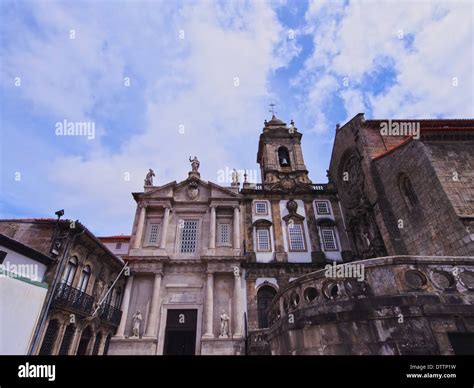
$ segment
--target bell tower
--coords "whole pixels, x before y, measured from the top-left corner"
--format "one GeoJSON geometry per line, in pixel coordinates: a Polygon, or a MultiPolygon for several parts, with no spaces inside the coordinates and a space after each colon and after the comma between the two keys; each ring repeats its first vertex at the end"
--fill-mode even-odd
{"type": "Polygon", "coordinates": [[[296,186],[303,186],[307,184],[311,184],[305,164],[301,147],[301,141],[302,135],[295,126],[292,120],[289,126],[273,114],[270,121],[265,120],[263,131],[260,136],[257,157],[257,161],[260,166],[262,179],[262,183],[272,189],[282,188],[283,189],[290,189],[296,186]]]}

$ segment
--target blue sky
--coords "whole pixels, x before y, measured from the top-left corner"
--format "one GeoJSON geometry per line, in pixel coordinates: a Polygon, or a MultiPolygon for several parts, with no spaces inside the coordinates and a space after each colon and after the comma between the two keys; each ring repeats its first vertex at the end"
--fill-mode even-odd
{"type": "Polygon", "coordinates": [[[230,182],[218,182],[219,171],[232,168],[257,170],[256,150],[264,119],[269,119],[268,104],[275,101],[277,115],[288,123],[292,118],[302,133],[305,160],[313,182],[325,182],[336,123],[346,122],[361,111],[369,118],[474,118],[474,54],[473,3],[469,1],[229,1],[106,1],[93,2],[3,1],[0,6],[1,190],[0,217],[53,217],[56,210],[64,208],[68,218],[79,219],[98,235],[130,233],[135,205],[130,193],[142,190],[144,176],[150,166],[156,173],[155,184],[184,180],[189,170],[188,156],[199,156],[203,179],[226,185],[230,182]],[[56,124],[65,120],[95,124],[95,137],[56,135],[56,124]]]}

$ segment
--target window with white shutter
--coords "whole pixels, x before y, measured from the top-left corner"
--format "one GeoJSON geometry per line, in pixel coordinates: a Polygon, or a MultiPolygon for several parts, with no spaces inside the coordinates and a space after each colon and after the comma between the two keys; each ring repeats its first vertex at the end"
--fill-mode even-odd
{"type": "Polygon", "coordinates": [[[192,254],[196,252],[197,248],[198,228],[198,220],[181,220],[178,226],[180,233],[180,242],[179,249],[180,253],[188,254],[192,254]]]}
{"type": "Polygon", "coordinates": [[[255,213],[261,215],[265,215],[268,213],[267,206],[267,202],[261,201],[257,201],[259,202],[255,202],[255,213]]]}
{"type": "Polygon", "coordinates": [[[257,229],[257,250],[260,251],[267,251],[265,252],[271,251],[270,238],[270,236],[269,229],[257,229]]]}
{"type": "Polygon", "coordinates": [[[336,241],[335,234],[333,229],[322,229],[321,232],[322,239],[323,245],[325,251],[332,251],[337,250],[337,246],[336,241]]]}
{"type": "Polygon", "coordinates": [[[305,242],[303,232],[303,225],[298,223],[292,223],[288,225],[289,241],[290,251],[304,251],[306,250],[305,246],[305,242]]]}
{"type": "Polygon", "coordinates": [[[228,223],[219,223],[218,226],[218,245],[230,245],[230,224],[228,223]]]}
{"type": "Polygon", "coordinates": [[[158,243],[159,234],[160,228],[160,224],[158,223],[152,223],[150,224],[149,225],[148,231],[147,244],[150,245],[157,245],[158,243]]]}
{"type": "Polygon", "coordinates": [[[320,215],[327,215],[331,214],[330,209],[329,202],[327,201],[316,201],[316,206],[317,214],[320,215]]]}

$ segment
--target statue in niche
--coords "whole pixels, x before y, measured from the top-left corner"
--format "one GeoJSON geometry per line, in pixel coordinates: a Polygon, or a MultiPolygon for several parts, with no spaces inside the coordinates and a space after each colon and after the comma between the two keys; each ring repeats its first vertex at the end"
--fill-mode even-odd
{"type": "Polygon", "coordinates": [[[229,325],[230,317],[226,314],[225,310],[222,310],[222,314],[220,316],[221,326],[220,330],[220,334],[219,338],[228,338],[229,336],[229,325]]]}
{"type": "Polygon", "coordinates": [[[195,155],[193,159],[192,160],[190,156],[189,159],[190,163],[191,161],[192,172],[198,172],[199,166],[200,168],[200,163],[195,155]]]}
{"type": "Polygon", "coordinates": [[[133,315],[132,320],[133,324],[133,328],[132,330],[133,334],[132,338],[137,338],[139,337],[140,329],[140,325],[143,318],[141,313],[140,310],[136,310],[138,311],[133,315]]]}
{"type": "Polygon", "coordinates": [[[155,177],[155,174],[153,170],[151,169],[149,169],[149,171],[146,176],[145,179],[144,184],[145,182],[145,186],[153,186],[153,177],[155,177]]]}

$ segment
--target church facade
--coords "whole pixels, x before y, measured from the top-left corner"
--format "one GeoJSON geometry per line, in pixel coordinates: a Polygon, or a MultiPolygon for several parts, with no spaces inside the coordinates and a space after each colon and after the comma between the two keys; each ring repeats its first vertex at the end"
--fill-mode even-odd
{"type": "Polygon", "coordinates": [[[241,265],[244,260],[242,240],[243,220],[241,215],[243,203],[237,187],[224,187],[202,180],[198,171],[199,163],[196,157],[192,162],[192,170],[186,180],[156,187],[152,185],[152,180],[147,180],[144,192],[133,194],[137,207],[128,256],[132,275],[128,278],[123,301],[123,318],[116,335],[111,341],[109,354],[244,354],[244,331],[245,289],[241,265]]]}
{"type": "Polygon", "coordinates": [[[474,232],[474,175],[474,120],[420,120],[418,133],[383,134],[381,120],[367,120],[360,114],[343,126],[337,128],[327,183],[311,183],[301,147],[302,135],[292,121],[289,125],[274,116],[264,124],[258,143],[257,160],[261,173],[262,183],[241,182],[235,172],[231,186],[226,187],[201,179],[198,158],[190,159],[191,169],[186,180],[158,186],[153,185],[154,171],[148,172],[143,192],[133,193],[137,206],[127,259],[131,270],[122,300],[122,319],[116,334],[110,341],[109,354],[440,354],[453,354],[460,337],[449,337],[448,332],[463,336],[462,343],[474,342],[474,232]],[[327,265],[355,269],[360,272],[327,273],[327,265]],[[422,311],[417,298],[428,306],[430,301],[442,308],[431,313],[422,311]],[[400,315],[413,317],[407,325],[400,324],[400,315]],[[392,311],[384,316],[380,311],[392,311]]]}

